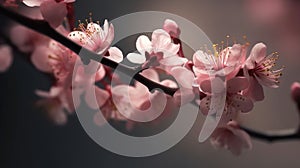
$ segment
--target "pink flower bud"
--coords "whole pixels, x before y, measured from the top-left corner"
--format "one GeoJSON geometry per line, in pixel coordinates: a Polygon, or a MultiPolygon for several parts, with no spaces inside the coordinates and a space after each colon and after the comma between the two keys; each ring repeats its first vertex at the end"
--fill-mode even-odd
{"type": "Polygon", "coordinates": [[[294,82],[291,86],[291,95],[294,101],[297,101],[295,102],[300,103],[300,83],[296,82],[294,82]]]}
{"type": "Polygon", "coordinates": [[[172,38],[178,38],[180,34],[180,30],[176,22],[172,20],[168,19],[166,19],[164,23],[163,28],[165,31],[169,33],[172,38]]]}

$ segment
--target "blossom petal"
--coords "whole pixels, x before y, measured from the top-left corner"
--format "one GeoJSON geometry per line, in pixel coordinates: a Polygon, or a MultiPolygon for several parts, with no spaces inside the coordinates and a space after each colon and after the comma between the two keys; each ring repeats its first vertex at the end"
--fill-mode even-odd
{"type": "Polygon", "coordinates": [[[200,83],[200,88],[203,92],[208,93],[216,94],[223,93],[226,91],[224,80],[223,80],[219,77],[215,77],[208,80],[204,80],[204,81],[200,83]]]}
{"type": "Polygon", "coordinates": [[[36,48],[32,54],[31,59],[32,62],[37,69],[44,72],[52,72],[52,70],[49,64],[49,58],[48,58],[50,53],[49,48],[45,46],[40,46],[36,48]]]}
{"type": "Polygon", "coordinates": [[[68,37],[73,41],[79,44],[80,45],[84,45],[88,39],[87,35],[86,34],[86,33],[79,31],[71,31],[73,32],[69,33],[68,37]]]}
{"type": "Polygon", "coordinates": [[[13,58],[11,48],[7,45],[3,45],[1,46],[0,47],[0,72],[5,72],[11,65],[13,61],[13,58]]]}
{"type": "Polygon", "coordinates": [[[152,36],[152,41],[151,41],[154,48],[163,49],[165,45],[166,46],[171,43],[171,38],[169,34],[165,31],[162,29],[157,29],[153,31],[152,36]]]}
{"type": "Polygon", "coordinates": [[[262,61],[266,56],[266,45],[262,43],[257,43],[252,49],[250,53],[250,55],[247,60],[246,59],[245,66],[249,69],[253,69],[255,67],[255,63],[258,63],[262,61]]]}
{"type": "Polygon", "coordinates": [[[28,53],[29,52],[33,51],[33,50],[35,46],[33,42],[33,41],[37,39],[36,37],[36,33],[29,29],[23,26],[17,25],[10,30],[10,38],[13,43],[18,47],[20,51],[28,53]]]}
{"type": "MultiPolygon", "coordinates": [[[[193,56],[193,60],[194,66],[193,68],[195,68],[199,70],[212,69],[215,63],[214,60],[213,56],[204,52],[201,50],[197,50],[194,54],[193,56]]],[[[207,73],[206,71],[205,73],[207,73]]]]}
{"type": "Polygon", "coordinates": [[[171,74],[182,87],[192,89],[192,85],[194,81],[194,77],[195,78],[193,73],[187,69],[182,67],[175,67],[171,69],[171,74]]]}
{"type": "Polygon", "coordinates": [[[230,79],[227,83],[227,92],[230,93],[236,93],[243,90],[247,89],[249,85],[248,79],[245,77],[237,77],[230,79]]]}
{"type": "Polygon", "coordinates": [[[158,62],[166,66],[179,66],[185,64],[188,60],[188,59],[180,57],[176,55],[175,56],[171,56],[164,58],[158,62]]]}
{"type": "Polygon", "coordinates": [[[63,22],[64,18],[67,14],[67,8],[65,3],[61,2],[58,3],[54,1],[45,1],[40,5],[40,9],[42,14],[44,18],[51,26],[55,28],[59,26],[63,22]]]}
{"type": "Polygon", "coordinates": [[[139,53],[143,54],[144,56],[146,51],[147,52],[150,53],[152,49],[152,44],[148,37],[144,35],[140,35],[142,36],[139,36],[136,42],[136,47],[139,53]]]}
{"type": "Polygon", "coordinates": [[[143,76],[148,78],[149,79],[153,81],[157,82],[161,81],[159,80],[159,76],[157,72],[153,69],[148,69],[144,70],[142,73],[141,71],[141,75],[143,75],[143,76]]]}
{"type": "Polygon", "coordinates": [[[26,5],[30,7],[40,6],[41,4],[42,3],[48,0],[23,0],[22,2],[26,5]]]}
{"type": "Polygon", "coordinates": [[[165,86],[173,88],[177,88],[177,84],[172,80],[167,79],[162,81],[159,83],[165,86]]]}
{"type": "Polygon", "coordinates": [[[137,64],[141,64],[145,62],[146,61],[146,57],[143,55],[135,53],[130,53],[125,57],[131,62],[137,64]]]}
{"type": "Polygon", "coordinates": [[[264,98],[264,93],[263,88],[259,83],[255,77],[249,77],[249,85],[248,89],[246,89],[243,93],[244,95],[249,97],[253,99],[255,101],[262,101],[264,98]]]}
{"type": "Polygon", "coordinates": [[[96,82],[102,80],[105,76],[106,72],[103,65],[100,64],[99,67],[98,71],[96,72],[95,81],[96,82]]]}
{"type": "Polygon", "coordinates": [[[109,55],[110,56],[106,57],[114,61],[119,63],[120,62],[123,60],[123,54],[121,50],[116,47],[111,47],[107,50],[109,51],[109,55]]]}
{"type": "Polygon", "coordinates": [[[232,101],[231,106],[233,106],[235,109],[240,110],[240,111],[245,113],[251,111],[253,109],[254,105],[252,100],[247,97],[237,94],[230,96],[230,100],[232,101]]]}

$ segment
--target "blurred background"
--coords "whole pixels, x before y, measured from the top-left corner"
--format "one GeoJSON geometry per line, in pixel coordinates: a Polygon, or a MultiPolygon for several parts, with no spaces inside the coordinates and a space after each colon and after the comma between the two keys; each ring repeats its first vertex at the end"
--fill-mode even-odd
{"type": "MultiPolygon", "coordinates": [[[[278,168],[285,167],[296,168],[300,166],[300,141],[289,141],[270,143],[253,139],[253,149],[242,153],[242,155],[237,157],[225,150],[216,150],[207,142],[200,144],[197,140],[204,117],[200,115],[194,127],[182,141],[168,151],[154,156],[143,158],[131,158],[117,155],[102,148],[90,139],[81,126],[75,114],[71,116],[67,124],[63,126],[56,126],[46,118],[42,111],[36,108],[34,104],[38,97],[33,93],[37,88],[47,90],[51,84],[48,78],[39,72],[31,65],[15,54],[13,65],[6,73],[0,74],[0,144],[1,158],[0,167],[60,168],[71,167],[75,168],[86,167],[174,167],[237,167],[252,168],[269,167],[278,168]]],[[[255,104],[253,111],[241,117],[245,126],[261,131],[282,129],[298,127],[299,119],[295,104],[290,99],[290,85],[295,81],[300,81],[299,73],[300,69],[300,0],[244,0],[240,1],[232,0],[223,1],[215,0],[172,0],[167,1],[159,0],[146,1],[138,0],[130,1],[112,0],[106,1],[78,0],[75,4],[76,18],[82,20],[89,17],[89,12],[93,12],[93,19],[102,21],[106,18],[110,20],[129,13],[141,11],[160,11],[172,13],[183,17],[191,21],[201,28],[213,42],[217,43],[225,39],[227,34],[236,38],[238,42],[244,43],[242,36],[246,34],[252,47],[256,42],[264,42],[268,47],[268,53],[279,52],[280,56],[278,66],[285,65],[284,75],[281,79],[281,85],[279,89],[265,89],[265,100],[255,104]]],[[[134,42],[128,46],[134,47],[134,42]]],[[[0,20],[6,20],[1,16],[0,20]]]]}

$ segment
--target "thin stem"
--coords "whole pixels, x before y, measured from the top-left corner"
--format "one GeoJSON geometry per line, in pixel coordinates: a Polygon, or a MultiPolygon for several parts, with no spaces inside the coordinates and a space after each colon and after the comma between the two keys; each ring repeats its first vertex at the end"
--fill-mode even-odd
{"type": "Polygon", "coordinates": [[[260,132],[253,130],[250,129],[245,127],[241,127],[241,129],[242,129],[248,133],[251,137],[261,140],[269,142],[281,141],[286,140],[300,140],[300,133],[296,130],[280,130],[272,132],[260,132]]]}
{"type": "Polygon", "coordinates": [[[101,55],[96,54],[81,46],[59,33],[50,26],[46,21],[42,20],[38,20],[29,18],[14,12],[0,5],[0,13],[13,20],[29,28],[34,30],[55,40],[59,42],[74,52],[79,55],[84,64],[88,64],[92,60],[96,61],[113,69],[117,69],[121,72],[133,78],[143,84],[151,91],[155,89],[161,89],[165,93],[172,96],[179,89],[175,88],[170,88],[155,82],[143,76],[139,73],[140,69],[133,68],[122,64],[119,64],[101,55]]]}

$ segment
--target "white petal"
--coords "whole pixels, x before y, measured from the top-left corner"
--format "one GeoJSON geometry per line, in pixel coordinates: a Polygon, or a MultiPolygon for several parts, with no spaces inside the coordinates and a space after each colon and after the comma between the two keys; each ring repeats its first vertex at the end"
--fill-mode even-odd
{"type": "Polygon", "coordinates": [[[116,47],[111,47],[108,49],[110,56],[108,58],[114,61],[119,63],[120,62],[123,60],[123,54],[121,50],[116,47]]]}
{"type": "Polygon", "coordinates": [[[146,57],[143,55],[135,53],[130,53],[127,55],[127,59],[131,62],[137,64],[141,64],[145,62],[146,61],[146,57]]]}
{"type": "Polygon", "coordinates": [[[144,52],[146,52],[150,53],[152,49],[152,44],[148,37],[144,35],[140,35],[142,36],[139,36],[136,42],[136,47],[139,52],[139,53],[144,54],[146,53],[144,52]]]}

